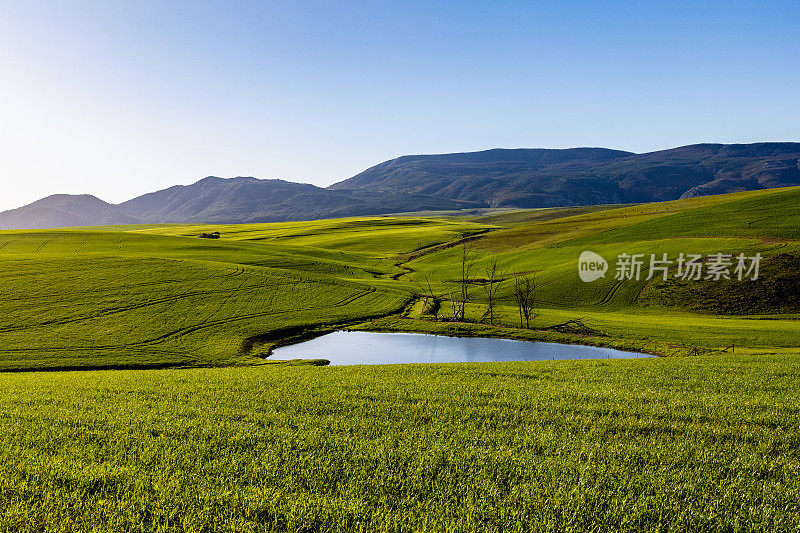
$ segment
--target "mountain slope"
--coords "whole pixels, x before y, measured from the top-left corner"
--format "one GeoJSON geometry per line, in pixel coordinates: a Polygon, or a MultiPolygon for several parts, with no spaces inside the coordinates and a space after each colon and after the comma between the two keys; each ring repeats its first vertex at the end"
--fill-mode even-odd
{"type": "Polygon", "coordinates": [[[745,145],[702,144],[643,154],[601,149],[533,150],[489,150],[481,152],[439,155],[406,156],[379,164],[349,179],[331,186],[333,190],[356,189],[390,192],[401,191],[421,193],[437,197],[475,202],[494,207],[541,207],[611,203],[632,203],[671,200],[686,197],[795,185],[800,185],[800,143],[760,143],[745,145]]]}
{"type": "Polygon", "coordinates": [[[75,226],[121,224],[134,224],[142,221],[127,214],[114,205],[103,201],[92,195],[78,195],[56,194],[44,198],[22,207],[0,213],[0,229],[17,229],[21,228],[32,229],[75,226]]]}
{"type": "Polygon", "coordinates": [[[251,177],[240,177],[229,179],[207,177],[191,185],[185,186],[175,186],[130,200],[119,205],[120,209],[147,222],[207,222],[214,223],[265,222],[379,214],[395,212],[431,209],[458,209],[472,206],[469,202],[437,198],[428,198],[423,195],[398,192],[375,194],[368,191],[339,191],[320,188],[313,185],[290,182],[276,179],[264,180],[251,177]]]}

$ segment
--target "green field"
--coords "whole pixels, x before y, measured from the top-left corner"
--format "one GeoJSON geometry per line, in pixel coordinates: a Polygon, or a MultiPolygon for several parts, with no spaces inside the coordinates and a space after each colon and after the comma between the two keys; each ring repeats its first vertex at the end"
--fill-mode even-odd
{"type": "Polygon", "coordinates": [[[800,187],[699,198],[658,204],[488,212],[478,215],[419,214],[270,224],[125,226],[0,232],[0,372],[0,530],[11,531],[610,531],[796,531],[800,518],[800,308],[793,295],[800,285],[800,187]],[[531,339],[635,349],[669,357],[641,360],[335,367],[277,365],[267,356],[273,346],[344,327],[531,339]],[[762,254],[764,275],[760,281],[674,282],[614,279],[614,259],[620,254],[762,254]],[[490,261],[496,258],[503,273],[495,324],[479,324],[487,302],[480,280],[471,284],[465,323],[446,322],[452,293],[457,295],[464,242],[468,246],[474,278],[482,278],[490,261]],[[532,329],[521,329],[512,293],[516,277],[536,275],[536,316],[532,329]],[[587,284],[578,278],[577,259],[584,249],[599,253],[611,263],[606,277],[587,284]],[[571,319],[582,319],[594,333],[543,330],[571,319]],[[424,311],[429,286],[439,304],[439,320],[424,311]],[[217,230],[221,239],[198,238],[217,230]]]}
{"type": "Polygon", "coordinates": [[[286,367],[8,374],[0,375],[0,528],[10,531],[488,531],[796,531],[800,517],[800,356],[718,356],[629,360],[335,367],[286,367]]]}

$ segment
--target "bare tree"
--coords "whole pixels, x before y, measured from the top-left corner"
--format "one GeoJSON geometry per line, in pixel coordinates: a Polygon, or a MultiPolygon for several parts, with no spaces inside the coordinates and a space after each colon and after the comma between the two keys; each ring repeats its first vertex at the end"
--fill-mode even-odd
{"type": "Polygon", "coordinates": [[[425,274],[425,285],[422,290],[424,300],[423,305],[423,314],[431,314],[438,319],[439,303],[440,303],[433,290],[429,276],[425,274]]]}
{"type": "Polygon", "coordinates": [[[490,324],[494,324],[494,313],[496,298],[496,294],[500,284],[503,280],[503,274],[499,269],[497,258],[493,258],[486,269],[486,279],[483,285],[487,298],[487,309],[482,319],[488,318],[490,324]]]}
{"type": "Polygon", "coordinates": [[[453,297],[453,293],[451,291],[449,294],[451,303],[452,305],[452,320],[458,320],[458,308],[456,299],[453,297]]]}
{"type": "Polygon", "coordinates": [[[471,248],[466,241],[462,246],[461,261],[461,271],[460,288],[461,290],[460,299],[457,311],[458,316],[453,318],[459,320],[464,320],[466,305],[470,298],[469,294],[470,274],[474,264],[474,260],[472,256],[471,248]]]}
{"type": "Polygon", "coordinates": [[[534,276],[518,276],[515,281],[514,296],[519,311],[520,323],[520,327],[529,329],[531,320],[536,316],[534,311],[536,291],[536,282],[534,276]]]}
{"type": "Polygon", "coordinates": [[[455,296],[452,291],[448,294],[452,305],[452,321],[463,321],[465,317],[466,303],[471,301],[469,291],[472,280],[470,276],[474,265],[474,260],[468,243],[464,243],[461,248],[461,268],[460,279],[458,280],[459,286],[459,291],[455,296]]]}

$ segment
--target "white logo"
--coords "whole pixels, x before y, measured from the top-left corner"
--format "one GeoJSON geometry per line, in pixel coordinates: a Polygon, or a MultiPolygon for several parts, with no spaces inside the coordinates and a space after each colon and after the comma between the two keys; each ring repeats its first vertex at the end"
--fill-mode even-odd
{"type": "Polygon", "coordinates": [[[585,251],[580,254],[578,265],[578,272],[581,280],[585,282],[591,282],[605,276],[605,274],[608,268],[608,263],[602,256],[590,251],[585,251]]]}

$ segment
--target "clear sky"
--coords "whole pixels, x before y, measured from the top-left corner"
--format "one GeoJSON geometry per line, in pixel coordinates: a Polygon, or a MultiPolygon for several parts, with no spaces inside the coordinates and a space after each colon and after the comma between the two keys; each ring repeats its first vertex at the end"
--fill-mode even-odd
{"type": "Polygon", "coordinates": [[[391,157],[408,154],[479,150],[496,147],[549,147],[600,146],[641,152],[700,142],[800,141],[800,1],[730,1],[418,2],[186,1],[85,1],[0,0],[0,209],[15,207],[52,193],[92,193],[112,203],[174,184],[187,184],[208,175],[275,177],[327,186],[391,157]]]}

